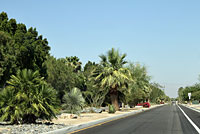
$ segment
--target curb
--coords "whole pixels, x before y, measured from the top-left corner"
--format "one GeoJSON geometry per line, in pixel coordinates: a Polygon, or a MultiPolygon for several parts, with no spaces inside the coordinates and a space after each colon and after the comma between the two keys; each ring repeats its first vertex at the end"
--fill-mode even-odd
{"type": "Polygon", "coordinates": [[[200,113],[200,109],[197,109],[193,107],[189,107],[189,106],[182,104],[178,104],[180,105],[188,108],[195,111],[200,113]]]}
{"type": "Polygon", "coordinates": [[[115,116],[102,119],[95,120],[87,123],[77,125],[71,126],[65,128],[59,129],[52,131],[51,131],[44,133],[41,134],[64,134],[72,132],[76,130],[82,129],[88,127],[96,125],[101,123],[106,122],[113,120],[115,120],[126,117],[137,114],[138,113],[139,113],[150,110],[156,108],[163,106],[165,105],[161,105],[147,109],[142,109],[128,113],[117,115],[115,116]]]}

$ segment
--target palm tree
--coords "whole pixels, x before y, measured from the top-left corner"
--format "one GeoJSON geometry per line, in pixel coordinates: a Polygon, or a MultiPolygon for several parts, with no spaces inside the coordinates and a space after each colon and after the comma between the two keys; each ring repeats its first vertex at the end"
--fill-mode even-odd
{"type": "Polygon", "coordinates": [[[107,52],[107,55],[100,55],[101,61],[101,65],[104,67],[102,72],[96,77],[96,80],[99,80],[102,88],[106,89],[107,88],[109,89],[110,99],[111,97],[111,102],[115,107],[116,110],[119,110],[118,97],[118,91],[123,92],[122,90],[124,86],[127,87],[128,85],[128,81],[132,80],[131,77],[130,71],[126,68],[122,66],[128,62],[124,60],[126,56],[126,54],[124,54],[120,55],[119,51],[113,48],[107,52]]]}
{"type": "Polygon", "coordinates": [[[9,121],[12,123],[35,123],[38,118],[49,120],[51,120],[52,117],[56,117],[56,113],[58,109],[58,102],[56,96],[56,91],[48,85],[47,84],[40,75],[38,71],[33,72],[30,70],[24,69],[23,71],[19,70],[16,75],[17,76],[12,75],[10,80],[6,83],[10,84],[1,92],[0,97],[0,120],[5,121],[9,121]]]}
{"type": "Polygon", "coordinates": [[[72,57],[66,57],[65,59],[66,65],[70,66],[74,68],[74,72],[77,72],[81,70],[81,68],[82,62],[80,62],[78,57],[74,56],[70,56],[72,57]]]}

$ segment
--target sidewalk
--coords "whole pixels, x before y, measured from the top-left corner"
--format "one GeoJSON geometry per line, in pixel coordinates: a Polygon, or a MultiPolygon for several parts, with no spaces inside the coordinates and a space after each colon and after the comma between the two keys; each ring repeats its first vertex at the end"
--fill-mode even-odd
{"type": "Polygon", "coordinates": [[[187,107],[198,112],[200,112],[200,104],[180,104],[187,107]]]}

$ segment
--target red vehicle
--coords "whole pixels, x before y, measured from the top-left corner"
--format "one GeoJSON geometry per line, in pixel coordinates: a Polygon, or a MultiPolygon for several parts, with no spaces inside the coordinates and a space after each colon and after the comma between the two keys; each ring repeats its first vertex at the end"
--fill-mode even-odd
{"type": "Polygon", "coordinates": [[[142,106],[148,108],[150,107],[150,103],[148,102],[144,102],[146,103],[140,103],[136,105],[138,106],[142,106]]]}
{"type": "Polygon", "coordinates": [[[162,102],[161,100],[160,104],[164,104],[163,100],[162,102]]]}

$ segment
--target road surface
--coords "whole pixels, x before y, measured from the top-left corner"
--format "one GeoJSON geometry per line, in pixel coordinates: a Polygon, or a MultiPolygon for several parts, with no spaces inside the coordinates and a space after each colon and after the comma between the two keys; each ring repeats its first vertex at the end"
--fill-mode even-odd
{"type": "MultiPolygon", "coordinates": [[[[198,133],[188,120],[183,114],[181,110],[179,109],[177,105],[166,105],[147,111],[134,115],[124,118],[106,123],[101,125],[75,132],[75,134],[198,134],[198,133]]],[[[200,113],[194,111],[189,109],[182,106],[180,106],[182,109],[196,125],[200,128],[200,113]]]]}

